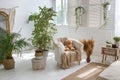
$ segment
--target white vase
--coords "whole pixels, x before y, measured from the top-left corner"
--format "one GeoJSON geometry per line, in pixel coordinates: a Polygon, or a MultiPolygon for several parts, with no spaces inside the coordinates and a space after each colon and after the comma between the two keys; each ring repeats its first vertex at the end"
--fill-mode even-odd
{"type": "Polygon", "coordinates": [[[45,62],[46,62],[49,51],[43,51],[43,56],[45,60],[45,62]]]}
{"type": "Polygon", "coordinates": [[[117,45],[115,46],[119,47],[119,41],[114,43],[117,45]]]}
{"type": "Polygon", "coordinates": [[[110,44],[106,44],[106,47],[111,48],[113,46],[110,44]]]}

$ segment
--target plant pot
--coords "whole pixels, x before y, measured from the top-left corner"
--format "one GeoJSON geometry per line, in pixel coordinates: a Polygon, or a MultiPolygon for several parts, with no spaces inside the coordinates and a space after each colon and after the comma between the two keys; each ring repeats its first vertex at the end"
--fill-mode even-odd
{"type": "Polygon", "coordinates": [[[3,64],[3,62],[4,61],[0,60],[0,64],[3,64]]]}
{"type": "Polygon", "coordinates": [[[48,53],[48,50],[44,50],[46,51],[43,51],[43,55],[46,62],[47,59],[48,53]]]}
{"type": "Polygon", "coordinates": [[[35,52],[35,57],[38,57],[43,56],[43,51],[37,50],[35,52]]]}
{"type": "Polygon", "coordinates": [[[112,48],[118,48],[116,44],[112,44],[112,48]]]}
{"type": "Polygon", "coordinates": [[[87,56],[86,61],[88,64],[91,60],[90,55],[91,57],[91,53],[88,53],[87,51],[87,56]]]}
{"type": "Polygon", "coordinates": [[[86,63],[90,63],[91,60],[90,57],[91,56],[87,57],[86,61],[88,62],[86,63]]]}
{"type": "Polygon", "coordinates": [[[32,61],[32,66],[33,70],[38,70],[46,68],[45,67],[45,62],[44,57],[41,57],[37,58],[33,58],[32,61]]]}
{"type": "Polygon", "coordinates": [[[13,58],[11,59],[7,59],[3,60],[4,69],[8,69],[6,70],[13,69],[15,66],[15,62],[13,58]]]}
{"type": "Polygon", "coordinates": [[[114,44],[115,43],[118,49],[119,46],[119,41],[117,42],[115,40],[114,44]]]}
{"type": "Polygon", "coordinates": [[[108,48],[111,48],[113,46],[110,44],[106,44],[107,49],[108,48]]]}

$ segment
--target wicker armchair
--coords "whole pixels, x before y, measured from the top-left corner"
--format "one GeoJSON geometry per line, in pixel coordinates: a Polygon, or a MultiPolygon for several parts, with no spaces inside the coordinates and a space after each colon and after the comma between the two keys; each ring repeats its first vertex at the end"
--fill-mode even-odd
{"type": "Polygon", "coordinates": [[[77,40],[64,37],[63,38],[59,38],[53,41],[55,53],[55,59],[57,62],[57,63],[60,67],[66,69],[64,68],[68,68],[72,65],[70,64],[76,61],[80,64],[81,58],[81,53],[83,49],[83,44],[77,40]],[[67,39],[71,40],[75,48],[75,50],[71,51],[66,51],[65,48],[64,43],[67,39]]]}

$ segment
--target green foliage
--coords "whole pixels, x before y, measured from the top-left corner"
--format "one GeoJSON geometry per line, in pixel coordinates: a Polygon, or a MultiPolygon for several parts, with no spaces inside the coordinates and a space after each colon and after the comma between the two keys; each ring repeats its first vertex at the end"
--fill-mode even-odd
{"type": "Polygon", "coordinates": [[[102,4],[105,9],[109,4],[110,6],[110,3],[109,2],[105,2],[102,4]]]}
{"type": "Polygon", "coordinates": [[[53,36],[56,32],[57,30],[54,23],[53,22],[53,17],[56,16],[56,12],[51,8],[43,7],[44,8],[39,7],[39,13],[33,13],[33,14],[29,16],[29,21],[33,21],[34,23],[34,30],[32,32],[33,37],[32,38],[32,44],[37,47],[38,50],[44,50],[49,49],[51,42],[53,38],[53,36]]]}
{"type": "Polygon", "coordinates": [[[106,41],[107,44],[112,44],[112,42],[110,41],[106,41]]]}
{"type": "Polygon", "coordinates": [[[103,19],[104,18],[105,21],[107,18],[107,6],[111,4],[109,2],[105,2],[101,5],[103,5],[104,15],[103,19]]]}
{"type": "Polygon", "coordinates": [[[13,33],[5,32],[4,35],[0,35],[0,60],[7,59],[7,58],[11,58],[12,56],[12,51],[14,50],[15,51],[19,51],[24,47],[28,45],[28,44],[25,40],[24,38],[20,38],[21,36],[21,35],[17,33],[13,33]]]}
{"type": "Polygon", "coordinates": [[[85,11],[84,7],[80,6],[76,8],[75,9],[75,15],[77,16],[78,15],[77,11],[79,11],[79,15],[82,16],[85,12],[85,11]]]}
{"type": "Polygon", "coordinates": [[[113,41],[119,42],[120,41],[120,37],[116,36],[112,38],[115,40],[113,41]]]}

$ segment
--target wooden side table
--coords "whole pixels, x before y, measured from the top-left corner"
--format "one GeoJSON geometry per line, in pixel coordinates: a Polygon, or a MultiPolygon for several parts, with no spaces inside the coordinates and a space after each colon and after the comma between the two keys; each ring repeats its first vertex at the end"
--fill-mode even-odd
{"type": "Polygon", "coordinates": [[[112,56],[114,56],[115,60],[115,62],[118,58],[119,52],[119,48],[112,48],[102,47],[102,51],[101,54],[103,55],[102,58],[102,63],[103,63],[105,59],[106,62],[107,55],[112,56]]]}

